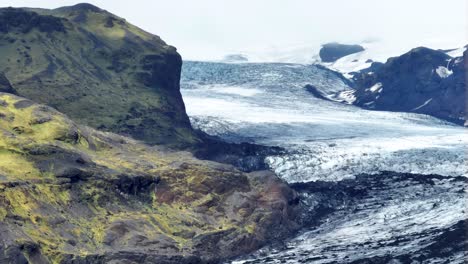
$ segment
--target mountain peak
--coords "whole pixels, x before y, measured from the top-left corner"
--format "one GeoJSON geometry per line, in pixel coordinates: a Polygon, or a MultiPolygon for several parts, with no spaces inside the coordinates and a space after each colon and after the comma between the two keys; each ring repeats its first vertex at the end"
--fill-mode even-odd
{"type": "Polygon", "coordinates": [[[409,51],[409,53],[429,53],[438,52],[437,50],[431,49],[427,47],[421,46],[414,48],[409,51]]]}
{"type": "Polygon", "coordinates": [[[58,10],[63,10],[76,11],[87,12],[89,11],[99,13],[104,11],[104,10],[100,8],[89,3],[81,3],[71,6],[62,7],[55,9],[58,10]]]}
{"type": "Polygon", "coordinates": [[[356,53],[361,52],[365,50],[363,46],[357,45],[353,45],[343,44],[335,42],[334,42],[323,44],[319,54],[320,57],[323,62],[334,62],[339,59],[346,56],[356,53]]]}

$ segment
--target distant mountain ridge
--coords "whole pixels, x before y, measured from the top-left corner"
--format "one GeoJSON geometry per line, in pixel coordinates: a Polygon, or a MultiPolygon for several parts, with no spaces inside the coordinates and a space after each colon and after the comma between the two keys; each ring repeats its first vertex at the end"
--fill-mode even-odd
{"type": "Polygon", "coordinates": [[[360,45],[354,45],[342,44],[335,42],[331,43],[328,43],[323,45],[319,52],[319,55],[323,63],[324,62],[334,62],[339,59],[348,55],[349,55],[360,52],[366,50],[360,45]]]}

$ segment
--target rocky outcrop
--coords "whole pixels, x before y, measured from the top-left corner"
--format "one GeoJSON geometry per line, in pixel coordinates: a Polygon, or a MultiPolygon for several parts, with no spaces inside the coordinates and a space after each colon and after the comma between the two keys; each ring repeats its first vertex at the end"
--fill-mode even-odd
{"type": "Polygon", "coordinates": [[[265,161],[266,157],[273,155],[278,155],[285,152],[285,150],[279,147],[271,146],[264,146],[245,142],[240,144],[227,142],[224,141],[220,138],[215,136],[211,136],[201,131],[197,131],[198,135],[202,142],[193,147],[193,152],[194,156],[199,159],[216,161],[217,162],[229,164],[234,166],[241,171],[248,172],[266,170],[271,169],[265,161]]]}
{"type": "Polygon", "coordinates": [[[4,74],[0,72],[0,92],[15,94],[16,94],[16,92],[14,88],[12,86],[9,81],[4,74]]]}
{"type": "Polygon", "coordinates": [[[308,84],[304,88],[311,94],[315,97],[321,99],[325,100],[329,100],[316,86],[308,84]]]}
{"type": "Polygon", "coordinates": [[[339,59],[348,55],[349,55],[363,51],[365,51],[363,47],[359,45],[352,45],[342,44],[334,42],[335,43],[328,43],[323,45],[319,52],[319,55],[323,63],[324,62],[334,62],[339,59]]]}
{"type": "Polygon", "coordinates": [[[157,36],[148,33],[130,24],[123,19],[90,4],[80,4],[75,6],[59,8],[55,10],[6,8],[0,10],[0,51],[3,55],[0,72],[4,72],[19,95],[52,106],[79,122],[103,130],[128,135],[151,144],[164,144],[184,146],[199,142],[192,130],[179,89],[179,83],[182,60],[174,47],[168,45],[157,36]]]}
{"type": "Polygon", "coordinates": [[[421,47],[412,50],[402,56],[389,59],[385,64],[374,63],[372,67],[355,75],[354,80],[356,88],[354,104],[365,108],[377,110],[409,112],[427,114],[459,124],[463,124],[466,119],[466,82],[465,75],[466,51],[464,57],[452,58],[441,51],[421,47]]]}
{"type": "Polygon", "coordinates": [[[297,194],[270,171],[243,173],[229,165],[197,160],[189,152],[176,152],[160,147],[152,147],[115,134],[101,132],[77,124],[53,109],[10,94],[0,93],[0,228],[0,263],[216,263],[254,250],[268,242],[282,239],[299,228],[296,218],[298,207],[297,194]]]}

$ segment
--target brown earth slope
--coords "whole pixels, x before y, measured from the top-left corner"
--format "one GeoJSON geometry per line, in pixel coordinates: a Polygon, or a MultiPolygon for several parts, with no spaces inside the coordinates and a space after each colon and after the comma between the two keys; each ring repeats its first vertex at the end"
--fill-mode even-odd
{"type": "Polygon", "coordinates": [[[294,222],[297,200],[296,194],[285,184],[269,172],[243,173],[227,165],[194,159],[188,152],[176,152],[158,147],[151,147],[137,141],[110,133],[100,132],[85,126],[78,125],[56,110],[10,94],[0,92],[0,263],[212,263],[251,251],[268,242],[283,237],[297,229],[298,225],[294,222]]]}

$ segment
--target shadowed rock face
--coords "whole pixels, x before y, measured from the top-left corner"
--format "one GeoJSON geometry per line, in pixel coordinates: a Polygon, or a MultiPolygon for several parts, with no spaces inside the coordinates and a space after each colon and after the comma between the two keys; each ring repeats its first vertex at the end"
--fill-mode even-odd
{"type": "Polygon", "coordinates": [[[218,137],[209,135],[201,131],[197,131],[199,138],[203,139],[203,142],[197,145],[194,150],[193,153],[196,158],[209,160],[217,162],[229,164],[234,166],[240,170],[246,172],[269,170],[270,168],[265,160],[267,156],[273,155],[277,155],[284,152],[284,149],[279,147],[258,145],[244,142],[239,144],[227,142],[218,137]]]}
{"type": "Polygon", "coordinates": [[[123,19],[97,7],[87,4],[80,4],[75,6],[59,8],[54,10],[5,8],[0,10],[0,51],[3,55],[0,72],[4,72],[19,95],[50,105],[81,123],[106,131],[110,131],[134,137],[152,144],[167,144],[181,146],[189,145],[198,141],[192,130],[179,89],[179,83],[182,60],[175,48],[168,45],[157,36],[148,33],[128,23],[123,19]]]}
{"type": "Polygon", "coordinates": [[[34,12],[30,12],[19,9],[11,8],[4,8],[0,10],[0,32],[5,34],[6,33],[14,32],[26,34],[35,29],[39,31],[44,33],[59,32],[65,32],[65,27],[61,18],[50,16],[41,16],[34,12]]]}
{"type": "Polygon", "coordinates": [[[378,110],[410,112],[427,114],[459,124],[463,124],[465,120],[466,102],[466,88],[465,73],[466,51],[464,57],[452,58],[443,52],[421,47],[412,50],[402,56],[389,59],[385,64],[375,64],[372,68],[355,75],[354,80],[356,84],[356,100],[354,104],[366,108],[378,110]]]}
{"type": "Polygon", "coordinates": [[[319,53],[320,57],[323,62],[334,62],[339,59],[345,56],[359,52],[364,51],[363,47],[359,45],[349,45],[337,43],[328,43],[323,45],[319,53]]]}
{"type": "Polygon", "coordinates": [[[52,108],[37,104],[23,98],[0,92],[0,263],[90,263],[214,263],[252,251],[268,242],[281,239],[299,229],[296,220],[298,201],[296,193],[270,172],[243,173],[228,165],[194,159],[188,152],[176,152],[157,147],[152,147],[115,134],[101,132],[75,123],[52,108]]]}
{"type": "Polygon", "coordinates": [[[3,73],[0,73],[0,92],[15,94],[16,94],[16,91],[14,89],[11,85],[9,81],[3,73]]]}

